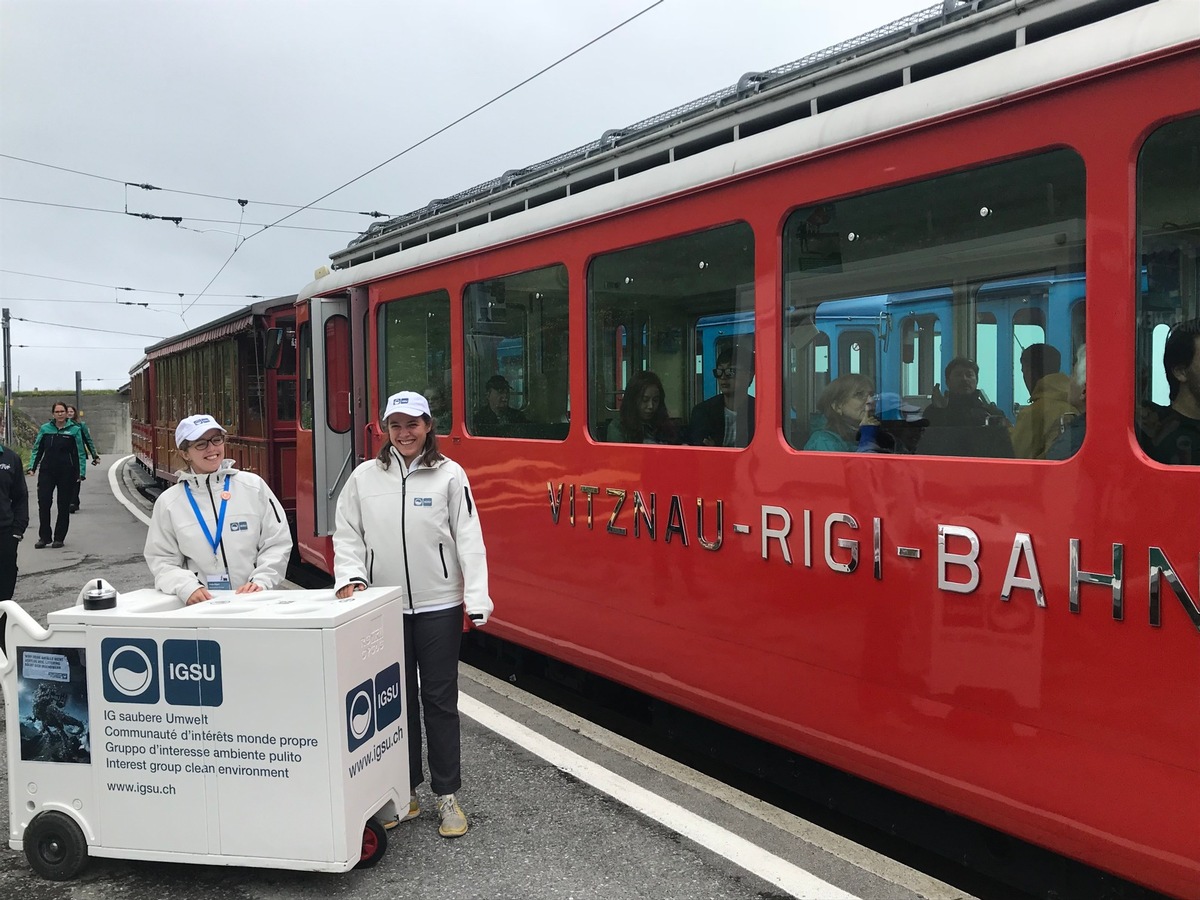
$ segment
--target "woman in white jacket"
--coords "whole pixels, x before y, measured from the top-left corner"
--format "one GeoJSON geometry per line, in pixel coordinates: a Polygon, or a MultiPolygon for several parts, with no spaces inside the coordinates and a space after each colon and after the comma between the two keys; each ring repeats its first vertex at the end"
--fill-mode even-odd
{"type": "Polygon", "coordinates": [[[280,503],[262,477],[234,469],[234,460],[224,458],[224,428],[209,415],[200,414],[182,418],[175,431],[176,447],[187,467],[177,472],[177,483],[162,493],[156,501],[143,553],[159,591],[173,593],[188,605],[212,599],[214,591],[227,590],[242,594],[274,588],[283,582],[292,548],[291,534],[280,503]]]}
{"type": "Polygon", "coordinates": [[[428,401],[416,392],[400,392],[389,397],[382,416],[388,439],[377,458],[356,467],[338,499],[334,538],[336,595],[343,599],[371,584],[402,587],[411,796],[408,812],[388,825],[416,817],[420,811],[415,789],[424,779],[421,749],[422,711],[427,745],[431,790],[435,793],[442,837],[458,837],[467,832],[468,822],[454,795],[461,785],[458,698],[458,662],[464,610],[476,626],[485,625],[494,607],[488,593],[486,556],[478,514],[465,470],[439,452],[428,401]]]}

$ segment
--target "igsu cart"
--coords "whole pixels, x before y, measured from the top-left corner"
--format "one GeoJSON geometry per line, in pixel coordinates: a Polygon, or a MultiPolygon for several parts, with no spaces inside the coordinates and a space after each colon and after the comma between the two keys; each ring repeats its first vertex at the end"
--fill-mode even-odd
{"type": "Polygon", "coordinates": [[[6,707],[9,770],[10,848],[23,849],[36,872],[55,881],[74,877],[90,856],[337,872],[375,863],[387,847],[383,822],[409,803],[402,622],[396,589],[371,588],[338,601],[329,590],[230,594],[188,607],[172,596],[145,589],[117,596],[105,583],[92,581],[74,607],[51,613],[44,629],[13,601],[0,603],[8,618],[0,670],[6,707]]]}

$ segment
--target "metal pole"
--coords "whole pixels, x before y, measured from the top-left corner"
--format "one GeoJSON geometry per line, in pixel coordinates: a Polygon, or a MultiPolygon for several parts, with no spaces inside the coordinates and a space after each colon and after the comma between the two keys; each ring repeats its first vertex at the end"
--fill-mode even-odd
{"type": "Polygon", "coordinates": [[[75,402],[74,406],[78,415],[78,411],[81,405],[81,371],[76,370],[75,375],[75,402]]]}
{"type": "Polygon", "coordinates": [[[4,411],[4,439],[11,443],[13,431],[13,418],[11,405],[12,397],[11,372],[10,315],[9,308],[4,308],[2,316],[3,344],[4,411]]]}

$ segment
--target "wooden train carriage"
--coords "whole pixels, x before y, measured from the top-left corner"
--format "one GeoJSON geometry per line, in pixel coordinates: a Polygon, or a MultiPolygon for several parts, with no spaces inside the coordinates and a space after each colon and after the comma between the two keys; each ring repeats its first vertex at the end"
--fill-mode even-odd
{"type": "Polygon", "coordinates": [[[266,479],[291,517],[295,514],[295,430],[297,417],[295,295],[263,301],[147,348],[144,366],[133,373],[133,389],[144,398],[133,405],[135,452],[139,460],[160,480],[173,482],[179,465],[173,431],[181,418],[203,411],[213,415],[227,431],[226,452],[242,470],[253,472],[266,479]]]}
{"type": "Polygon", "coordinates": [[[470,472],[484,527],[496,613],[487,630],[838,767],[1164,891],[1200,897],[1200,516],[1200,464],[1160,460],[1138,445],[1145,410],[1168,401],[1162,357],[1168,334],[1200,316],[1200,24],[1194,0],[986,0],[938,7],[834,56],[754,77],[718,96],[371,230],[300,295],[303,420],[298,435],[298,540],[304,557],[327,565],[336,493],[353,465],[379,449],[378,413],[389,392],[408,387],[436,396],[442,449],[470,472]],[[1054,347],[1064,410],[1048,419],[1064,450],[976,447],[957,454],[925,448],[919,416],[888,454],[826,441],[825,389],[850,375],[924,414],[951,356],[973,356],[1007,406],[997,417],[1022,416],[1025,348],[1054,347]],[[631,444],[611,429],[632,376],[652,370],[691,445],[631,444]],[[694,434],[713,381],[727,377],[753,397],[752,434],[743,403],[725,435],[694,434]],[[498,426],[486,412],[499,375],[519,415],[498,426]],[[1068,371],[1083,345],[1092,363],[1070,389],[1068,371]]]}

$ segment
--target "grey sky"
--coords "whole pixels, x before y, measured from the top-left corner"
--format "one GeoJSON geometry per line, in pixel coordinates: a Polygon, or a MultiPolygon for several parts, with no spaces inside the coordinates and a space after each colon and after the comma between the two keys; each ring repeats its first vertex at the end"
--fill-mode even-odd
{"type": "MultiPolygon", "coordinates": [[[[146,345],[228,313],[252,301],[230,295],[294,293],[310,281],[313,271],[373,220],[363,216],[308,210],[244,242],[204,296],[195,300],[243,239],[291,211],[262,202],[301,205],[348,181],[650,5],[654,0],[438,0],[0,0],[0,153],[111,179],[107,181],[0,158],[0,220],[0,304],[12,313],[13,387],[72,390],[79,369],[86,388],[118,388],[146,345]],[[58,208],[13,200],[184,217],[183,226],[111,213],[58,208]],[[122,186],[124,181],[253,201],[242,209],[234,202],[122,186]],[[140,289],[136,293],[13,273],[140,289]]],[[[929,5],[888,0],[839,4],[802,0],[666,0],[639,18],[478,115],[319,204],[323,208],[400,213],[595,139],[607,129],[626,125],[736,82],[745,71],[770,69],[929,5]]]]}

